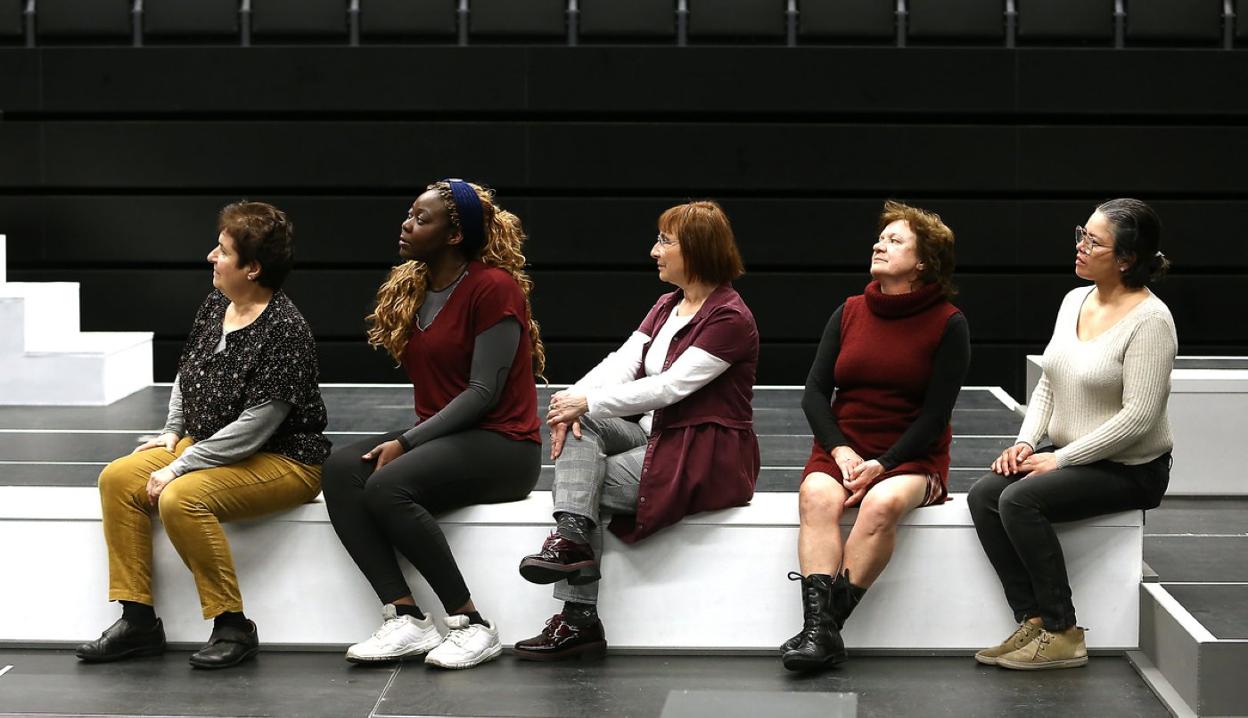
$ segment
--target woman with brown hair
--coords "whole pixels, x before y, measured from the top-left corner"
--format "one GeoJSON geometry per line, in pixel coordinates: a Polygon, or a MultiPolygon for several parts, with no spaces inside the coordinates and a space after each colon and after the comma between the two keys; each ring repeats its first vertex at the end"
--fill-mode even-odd
{"type": "Polygon", "coordinates": [[[781,646],[784,666],[791,670],[814,670],[841,663],[847,658],[840,631],[855,606],[885,568],[893,552],[897,524],[911,509],[946,501],[951,437],[950,416],[970,361],[969,333],[963,314],[949,301],[953,295],[954,235],[938,215],[891,200],[884,205],[870,264],[871,281],[862,295],[851,297],[835,310],[827,323],[807,380],[802,405],[815,438],[799,492],[800,521],[798,555],[801,573],[789,577],[801,580],[804,620],[803,630],[781,646]],[[843,541],[839,523],[845,508],[860,507],[848,539],[843,541]]]}
{"type": "Polygon", "coordinates": [[[109,554],[109,599],[122,603],[122,617],[97,639],[79,647],[76,656],[86,662],[103,662],[162,653],[166,648],[163,626],[154,609],[151,512],[157,510],[171,542],[194,576],[204,618],[215,621],[209,643],[189,658],[196,668],[226,668],[250,659],[260,650],[256,625],[244,615],[242,597],[222,521],[250,519],[297,506],[315,498],[320,488],[321,463],[329,453],[330,442],[325,438],[326,412],[319,390],[316,347],[308,324],[281,287],[293,267],[293,227],[284,212],[266,203],[243,201],[226,206],[219,214],[217,244],[211,252],[213,290],[201,305],[184,346],[173,385],[166,422],[160,435],[106,466],[99,477],[104,532],[109,554]]]}
{"type": "Polygon", "coordinates": [[[634,543],[694,513],[742,505],[751,500],[759,468],[758,444],[752,426],[752,394],[759,349],[758,334],[752,313],[730,283],[745,273],[728,218],[715,202],[699,201],[670,208],[658,218],[659,233],[651,249],[660,279],[679,288],[661,297],[627,341],[569,389],[554,394],[546,421],[551,427],[555,476],[553,489],[555,528],[538,552],[523,559],[519,572],[529,581],[541,584],[558,583],[553,594],[565,604],[538,635],[515,644],[517,658],[547,660],[603,655],[607,644],[596,606],[605,525],[625,543],[634,543]]]}
{"type": "Polygon", "coordinates": [[[383,603],[383,624],[369,639],[348,648],[347,660],[363,663],[405,659],[425,654],[425,663],[446,668],[469,668],[501,654],[497,628],[479,613],[434,515],[467,505],[521,500],[534,488],[540,471],[540,440],[534,376],[544,368],[544,349],[529,307],[530,280],[524,271],[523,232],[518,218],[497,205],[490,190],[461,180],[449,179],[433,183],[413,202],[400,231],[399,253],[404,262],[393,269],[378,293],[376,309],[369,317],[369,344],[386,349],[413,381],[415,426],[369,438],[334,452],[324,467],[324,493],[332,523],[342,542],[383,603]],[[447,611],[445,636],[416,604],[395,556],[396,549],[423,575],[447,611]]]}

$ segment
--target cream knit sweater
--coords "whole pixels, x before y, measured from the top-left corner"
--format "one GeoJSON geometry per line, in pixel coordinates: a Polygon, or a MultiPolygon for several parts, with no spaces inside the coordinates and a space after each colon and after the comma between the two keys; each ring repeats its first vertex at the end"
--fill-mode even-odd
{"type": "Polygon", "coordinates": [[[1057,466],[1082,465],[1105,459],[1127,465],[1143,464],[1172,449],[1172,438],[1166,412],[1173,366],[1177,350],[1177,336],[1170,310],[1153,293],[1102,334],[1086,342],[1076,336],[1080,308],[1094,287],[1089,285],[1068,292],[1059,310],[1053,335],[1042,356],[1043,374],[1032,396],[1017,440],[1036,447],[1045,434],[1056,447],[1057,466]]]}

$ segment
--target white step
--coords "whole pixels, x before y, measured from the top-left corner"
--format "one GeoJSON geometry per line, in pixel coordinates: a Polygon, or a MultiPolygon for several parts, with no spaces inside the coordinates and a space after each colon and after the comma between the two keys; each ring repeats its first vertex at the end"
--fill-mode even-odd
{"type": "Polygon", "coordinates": [[[152,332],[81,332],[79,328],[79,287],[77,283],[55,282],[40,283],[4,282],[4,236],[0,234],[0,405],[106,405],[152,384],[152,332]]]}
{"type": "MultiPolygon", "coordinates": [[[[784,577],[796,568],[797,494],[762,493],[749,506],[696,515],[631,547],[608,535],[600,608],[610,645],[616,648],[771,651],[801,627],[800,585],[784,577]]],[[[893,651],[973,650],[1000,642],[1014,627],[998,581],[977,540],[963,493],[947,504],[915,510],[901,522],[895,556],[846,627],[845,638],[851,648],[893,651]]],[[[91,488],[0,487],[0,547],[0,575],[23,577],[0,593],[0,641],[69,642],[94,638],[119,612],[107,602],[107,556],[102,536],[98,490],[91,488]],[[33,604],[57,620],[31,622],[24,618],[33,604]]],[[[257,620],[263,640],[272,644],[343,645],[364,639],[378,624],[379,608],[374,594],[339,542],[320,500],[269,518],[226,525],[248,614],[257,620]]],[[[550,492],[535,492],[524,501],[468,507],[438,518],[479,608],[500,626],[502,641],[509,644],[535,634],[558,608],[550,587],[528,584],[516,572],[521,556],[536,551],[552,526],[550,492]]],[[[1089,626],[1088,645],[1095,649],[1127,649],[1137,647],[1143,525],[1139,511],[1058,525],[1081,625],[1089,626]]],[[[192,578],[156,522],[154,539],[157,604],[170,640],[195,643],[207,636],[192,578]]],[[[444,611],[415,571],[404,565],[419,604],[440,616],[444,611]]]]}

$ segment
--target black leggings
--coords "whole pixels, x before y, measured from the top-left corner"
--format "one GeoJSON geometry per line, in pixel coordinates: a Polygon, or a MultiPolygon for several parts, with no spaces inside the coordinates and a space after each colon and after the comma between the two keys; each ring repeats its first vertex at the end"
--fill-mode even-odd
{"type": "Polygon", "coordinates": [[[491,431],[473,429],[434,439],[418,446],[374,472],[375,463],[360,458],[377,445],[400,436],[400,431],[364,439],[335,451],[322,467],[322,488],[331,520],[340,540],[384,604],[412,594],[394,554],[396,548],[424,577],[449,613],[469,602],[470,593],[434,515],[469,505],[523,500],[536,484],[540,471],[540,443],[513,440],[491,431]]]}
{"type": "MultiPolygon", "coordinates": [[[[971,489],[967,500],[981,544],[998,575],[1016,621],[1039,616],[1048,630],[1061,631],[1077,624],[1063,553],[1052,523],[1069,522],[1132,509],[1149,509],[1158,506],[1168,484],[1171,458],[1169,452],[1143,465],[1125,465],[1107,461],[1063,468],[1022,480],[1021,475],[1003,476],[993,473],[982,476],[971,489]]],[[[1054,450],[1047,446],[1036,453],[1054,450]]]]}

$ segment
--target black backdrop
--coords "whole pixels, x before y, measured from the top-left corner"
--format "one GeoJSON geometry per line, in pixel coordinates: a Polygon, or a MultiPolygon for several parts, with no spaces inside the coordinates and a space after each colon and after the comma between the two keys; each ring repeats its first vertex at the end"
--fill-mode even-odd
{"type": "Polygon", "coordinates": [[[545,331],[551,381],[570,382],[632,330],[662,289],[647,254],[660,210],[688,198],[716,197],[732,216],[749,272],[737,285],[756,314],[764,343],[759,383],[801,383],[826,317],[846,296],[862,289],[879,206],[890,196],[938,211],[958,234],[958,281],[975,347],[969,385],[1000,385],[1021,396],[1025,354],[1042,349],[1063,293],[1074,287],[1072,231],[1103,198],[1132,194],[1154,203],[1166,224],[1165,249],[1176,269],[1156,290],[1174,312],[1184,354],[1248,354],[1248,323],[1243,320],[1248,218],[1248,52],[1187,49],[790,48],[776,47],[321,47],[0,48],[0,233],[7,233],[11,280],[81,282],[84,330],[155,330],[157,379],[169,380],[195,308],[211,286],[205,256],[215,242],[215,212],[238,197],[270,201],[289,211],[297,229],[298,268],[286,287],[319,336],[323,381],[401,381],[400,373],[363,343],[363,316],[394,255],[398,225],[415,193],[430,179],[456,175],[490,184],[529,229],[535,312],[545,331]]]}

